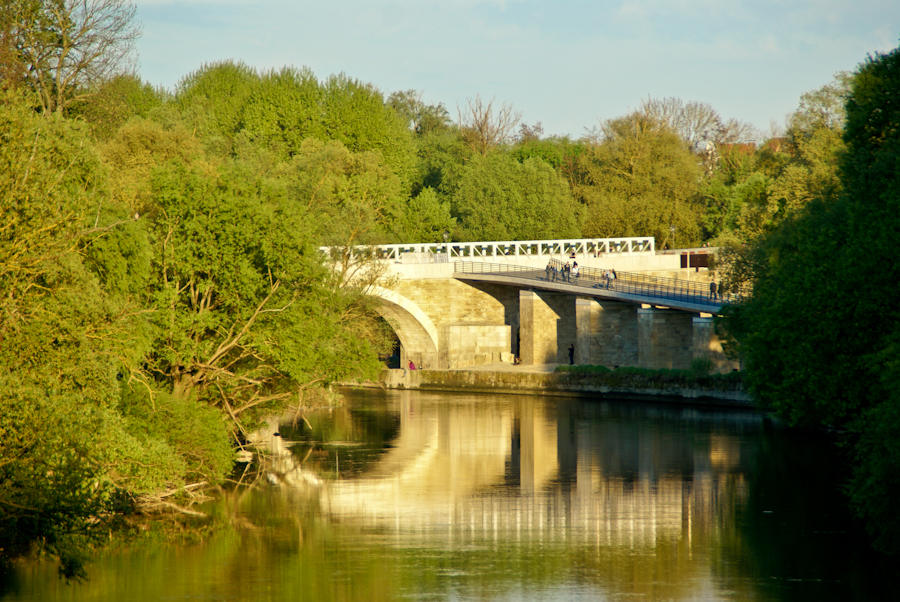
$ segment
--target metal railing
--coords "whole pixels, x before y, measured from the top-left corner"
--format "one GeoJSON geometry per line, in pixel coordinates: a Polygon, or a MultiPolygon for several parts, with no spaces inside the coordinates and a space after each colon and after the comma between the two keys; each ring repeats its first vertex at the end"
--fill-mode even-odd
{"type": "MultiPolygon", "coordinates": [[[[569,257],[573,255],[582,257],[609,254],[629,255],[655,253],[655,239],[651,237],[632,237],[626,238],[537,240],[533,241],[452,242],[448,243],[425,243],[378,245],[353,247],[353,254],[374,257],[379,259],[400,261],[405,260],[411,263],[439,263],[456,260],[483,261],[487,260],[498,261],[514,260],[520,258],[536,258],[569,257]]],[[[330,256],[337,250],[330,247],[321,247],[320,252],[330,256]]]]}
{"type": "Polygon", "coordinates": [[[564,270],[566,263],[551,258],[547,267],[540,269],[510,264],[492,264],[481,262],[454,262],[454,272],[466,274],[495,274],[525,280],[564,284],[587,289],[600,289],[645,298],[647,302],[660,301],[677,302],[710,307],[710,312],[715,312],[723,305],[734,302],[737,300],[711,296],[708,285],[685,280],[652,276],[643,274],[595,268],[579,267],[578,276],[564,270]]]}

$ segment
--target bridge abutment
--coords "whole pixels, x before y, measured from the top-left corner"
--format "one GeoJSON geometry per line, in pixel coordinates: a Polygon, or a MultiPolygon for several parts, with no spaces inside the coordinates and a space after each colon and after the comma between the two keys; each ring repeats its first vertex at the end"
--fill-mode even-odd
{"type": "Polygon", "coordinates": [[[705,358],[711,361],[712,368],[716,372],[728,372],[740,369],[740,363],[727,357],[724,352],[721,342],[715,331],[715,319],[711,317],[693,317],[693,331],[692,358],[705,358]]]}
{"type": "Polygon", "coordinates": [[[638,343],[638,326],[637,305],[609,300],[579,299],[581,310],[579,317],[579,339],[576,349],[576,363],[605,365],[609,367],[630,366],[637,366],[639,362],[638,343]]]}
{"type": "Polygon", "coordinates": [[[569,363],[568,354],[568,346],[577,344],[576,307],[576,297],[566,294],[528,290],[521,290],[519,294],[519,352],[522,363],[528,365],[537,365],[555,363],[569,363]]]}
{"type": "Polygon", "coordinates": [[[652,369],[689,369],[693,354],[694,336],[692,314],[680,311],[654,308],[642,308],[637,310],[638,324],[638,367],[652,369]]]}

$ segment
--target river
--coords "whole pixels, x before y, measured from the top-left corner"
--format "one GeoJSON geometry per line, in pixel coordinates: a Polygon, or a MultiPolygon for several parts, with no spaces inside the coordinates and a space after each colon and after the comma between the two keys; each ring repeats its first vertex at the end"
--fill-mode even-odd
{"type": "Polygon", "coordinates": [[[471,395],[365,390],[348,392],[345,406],[313,413],[296,427],[281,427],[290,453],[267,464],[266,472],[253,488],[242,488],[202,508],[226,526],[179,545],[143,540],[102,553],[88,563],[89,582],[69,585],[57,578],[53,563],[30,561],[0,575],[0,601],[321,601],[511,601],[515,600],[688,601],[710,600],[829,601],[898,599],[879,557],[850,518],[836,484],[842,478],[838,453],[822,436],[786,429],[756,413],[636,403],[527,396],[471,395]]]}

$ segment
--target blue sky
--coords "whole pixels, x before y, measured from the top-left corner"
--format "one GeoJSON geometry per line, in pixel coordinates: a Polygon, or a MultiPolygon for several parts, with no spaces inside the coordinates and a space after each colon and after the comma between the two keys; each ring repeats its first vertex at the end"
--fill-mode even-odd
{"type": "Polygon", "coordinates": [[[419,90],[425,103],[443,103],[455,118],[457,108],[476,95],[514,106],[528,124],[543,123],[545,134],[567,134],[577,138],[602,121],[634,111],[644,99],[672,97],[708,103],[726,118],[740,118],[766,133],[796,108],[801,94],[830,82],[837,71],[854,69],[870,53],[887,51],[900,45],[900,0],[468,0],[294,0],[136,0],[144,33],[138,44],[141,77],[153,84],[173,89],[181,78],[208,62],[234,58],[261,69],[308,66],[321,80],[337,72],[373,84],[384,93],[410,89],[419,90]]]}

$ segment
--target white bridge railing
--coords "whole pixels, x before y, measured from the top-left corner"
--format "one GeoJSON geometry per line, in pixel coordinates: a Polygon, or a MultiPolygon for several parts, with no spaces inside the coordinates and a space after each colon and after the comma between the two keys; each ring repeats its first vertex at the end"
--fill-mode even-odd
{"type": "MultiPolygon", "coordinates": [[[[543,258],[582,257],[606,254],[631,255],[655,253],[655,239],[651,237],[631,237],[629,238],[573,239],[521,241],[467,242],[396,244],[353,247],[353,256],[364,256],[371,255],[379,259],[408,263],[444,263],[457,260],[474,261],[515,261],[521,258],[543,258]]],[[[319,247],[322,253],[330,255],[339,249],[330,247],[319,247]]]]}

